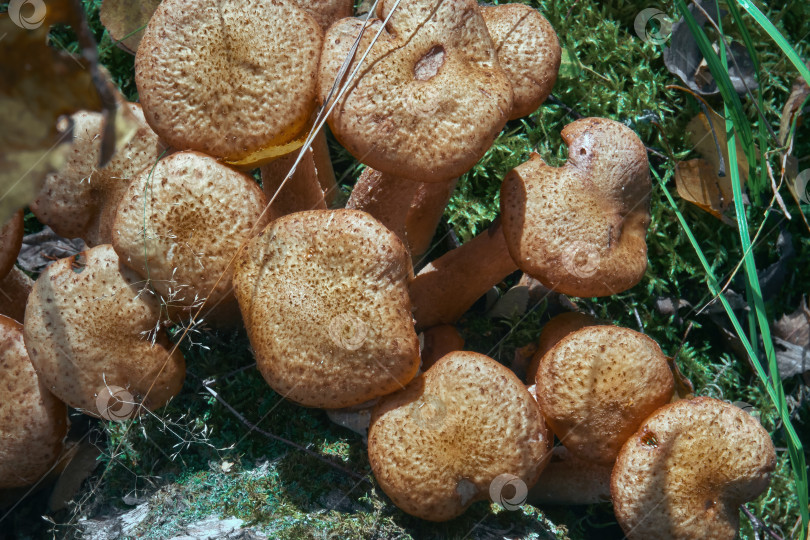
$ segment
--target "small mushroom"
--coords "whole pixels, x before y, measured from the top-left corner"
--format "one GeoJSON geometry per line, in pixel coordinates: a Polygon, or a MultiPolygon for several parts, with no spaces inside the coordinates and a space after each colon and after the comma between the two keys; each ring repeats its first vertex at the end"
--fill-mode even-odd
{"type": "Polygon", "coordinates": [[[317,72],[323,35],[321,28],[312,16],[296,4],[271,0],[221,3],[214,0],[164,0],[151,18],[137,52],[135,63],[135,78],[147,123],[170,145],[180,150],[197,150],[229,162],[238,162],[245,166],[262,162],[266,149],[288,144],[303,131],[315,108],[317,72]]]}
{"type": "Polygon", "coordinates": [[[34,484],[47,473],[58,458],[64,447],[63,443],[68,427],[67,411],[65,405],[52,394],[38,376],[28,356],[23,340],[23,326],[18,322],[0,315],[0,489],[14,488],[34,484]]]}
{"type": "Polygon", "coordinates": [[[544,325],[537,344],[537,349],[532,358],[526,373],[526,379],[529,384],[534,384],[537,371],[541,360],[545,354],[555,346],[561,340],[573,332],[587,326],[592,326],[600,324],[594,317],[580,312],[567,312],[556,316],[550,320],[544,325]]]}
{"type": "Polygon", "coordinates": [[[419,364],[419,344],[411,319],[407,283],[412,274],[410,258],[402,242],[390,231],[366,213],[343,209],[301,212],[284,216],[270,223],[261,234],[251,240],[236,260],[233,279],[237,298],[260,371],[269,385],[281,395],[305,406],[328,408],[349,407],[399,389],[415,377],[419,364]]]}
{"type": "Polygon", "coordinates": [[[655,341],[640,333],[620,327],[600,325],[584,327],[570,334],[555,345],[540,361],[536,376],[538,402],[548,424],[561,441],[576,457],[597,463],[610,464],[615,460],[622,445],[651,413],[668,402],[673,394],[674,381],[666,358],[655,341]]]}
{"type": "Polygon", "coordinates": [[[137,415],[140,404],[151,410],[161,407],[180,391],[185,375],[185,362],[180,352],[172,348],[165,333],[160,330],[160,305],[145,287],[136,273],[120,264],[118,256],[110,245],[101,245],[83,252],[80,256],[62,259],[51,264],[38,278],[30,295],[25,314],[24,333],[26,349],[43,383],[60,399],[72,407],[81,409],[87,414],[112,420],[122,420],[137,415]]]}
{"type": "Polygon", "coordinates": [[[529,6],[518,3],[493,6],[482,6],[481,11],[497,51],[499,62],[505,71],[512,85],[514,97],[510,119],[516,119],[534,112],[550,94],[555,83],[561,62],[561,49],[555,32],[551,25],[539,11],[529,6]]]}
{"type": "Polygon", "coordinates": [[[446,521],[463,513],[472,502],[498,496],[512,500],[516,494],[498,493],[506,478],[515,490],[530,487],[537,479],[549,459],[551,438],[537,404],[521,382],[510,370],[486,356],[472,352],[454,352],[445,356],[401,391],[382,398],[373,411],[368,440],[368,454],[372,470],[381,487],[397,506],[411,515],[431,521],[446,521]]]}
{"type": "Polygon", "coordinates": [[[712,398],[700,397],[689,400],[682,400],[660,408],[644,421],[622,447],[611,476],[611,490],[615,514],[620,525],[630,539],[682,539],[709,538],[717,540],[731,540],[736,537],[739,527],[739,506],[754,499],[767,489],[776,461],[774,446],[768,434],[754,417],[732,405],[712,398]]]}
{"type": "Polygon", "coordinates": [[[161,160],[147,173],[142,174],[129,186],[116,213],[112,234],[113,246],[122,262],[150,281],[152,287],[173,310],[198,305],[204,297],[208,308],[224,302],[233,301],[230,262],[243,242],[263,228],[269,219],[262,216],[266,200],[261,189],[252,178],[198,152],[178,152],[161,160]]]}
{"type": "Polygon", "coordinates": [[[471,241],[435,260],[420,271],[411,285],[411,295],[418,328],[452,323],[493,286],[519,268],[551,289],[565,294],[583,296],[604,296],[622,292],[639,282],[646,269],[646,229],[649,223],[649,193],[651,187],[645,148],[633,131],[618,122],[600,118],[585,118],[567,125],[561,134],[569,149],[568,162],[561,168],[548,167],[537,154],[507,174],[501,189],[501,219],[471,241]]]}
{"type": "MultiPolygon", "coordinates": [[[[411,0],[395,4],[394,0],[382,0],[377,7],[377,18],[369,22],[348,73],[352,73],[379,30],[381,35],[365,59],[364,65],[329,117],[330,128],[342,145],[359,160],[383,173],[425,182],[448,181],[472,167],[491,144],[506,122],[512,107],[512,91],[508,78],[498,62],[496,53],[477,3],[473,0],[411,0]],[[390,16],[388,23],[382,28],[383,20],[390,16]]],[[[362,20],[346,18],[332,25],[326,35],[319,76],[320,100],[325,100],[347,55],[364,25],[362,20]]]]}
{"type": "Polygon", "coordinates": [[[118,204],[131,181],[142,171],[148,171],[165,151],[165,146],[145,122],[141,105],[128,102],[127,107],[139,126],[129,143],[120,148],[105,167],[98,169],[104,123],[102,114],[94,112],[80,112],[73,115],[73,141],[66,165],[56,173],[48,175],[37,197],[31,204],[31,210],[42,223],[50,226],[58,235],[68,238],[82,238],[91,246],[110,243],[112,224],[118,204]]]}
{"type": "Polygon", "coordinates": [[[0,229],[0,279],[4,278],[13,268],[21,248],[24,234],[24,220],[23,211],[19,209],[0,229]]]}

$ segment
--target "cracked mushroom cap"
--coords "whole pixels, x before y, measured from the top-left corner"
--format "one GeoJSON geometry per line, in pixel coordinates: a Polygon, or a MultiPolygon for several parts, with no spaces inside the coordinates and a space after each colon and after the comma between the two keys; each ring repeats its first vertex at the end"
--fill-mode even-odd
{"type": "Polygon", "coordinates": [[[13,268],[21,248],[24,234],[24,218],[23,211],[19,209],[0,229],[0,280],[2,280],[13,268]]]}
{"type": "Polygon", "coordinates": [[[286,215],[274,221],[259,235],[251,240],[236,261],[233,279],[237,298],[260,371],[270,386],[281,395],[305,406],[325,408],[349,407],[392,392],[404,386],[415,376],[419,366],[419,342],[413,327],[407,284],[413,275],[409,254],[398,237],[365,212],[350,210],[316,210],[286,215]]]}
{"type": "Polygon", "coordinates": [[[180,391],[185,375],[185,363],[180,351],[170,352],[171,346],[165,334],[159,330],[160,305],[137,274],[120,264],[118,256],[110,245],[102,245],[86,251],[76,257],[61,259],[51,264],[35,283],[26,308],[24,330],[25,344],[32,361],[44,384],[60,399],[72,407],[81,409],[89,415],[118,420],[128,418],[139,412],[132,403],[141,403],[150,410],[159,408],[180,391]],[[122,403],[109,412],[110,400],[117,395],[122,403]],[[157,332],[153,344],[149,337],[157,332]]]}
{"type": "Polygon", "coordinates": [[[495,46],[499,61],[511,82],[514,93],[514,101],[509,119],[516,119],[534,112],[546,99],[550,94],[556,81],[561,61],[561,50],[556,33],[551,25],[539,11],[527,5],[516,3],[494,6],[482,6],[481,11],[495,46]]]}
{"type": "Polygon", "coordinates": [[[674,380],[665,356],[656,342],[643,334],[625,328],[601,325],[585,327],[570,334],[559,342],[541,359],[536,376],[538,402],[547,422],[564,446],[580,459],[607,464],[614,461],[624,443],[652,412],[669,402],[674,390],[674,380]]]}
{"type": "Polygon", "coordinates": [[[19,487],[33,484],[48,472],[61,453],[68,426],[67,410],[64,404],[48,391],[47,387],[38,377],[26,351],[23,339],[23,325],[9,318],[0,315],[0,489],[19,487]]]}
{"type": "Polygon", "coordinates": [[[501,208],[504,232],[511,256],[519,268],[556,292],[583,297],[608,296],[629,289],[641,280],[647,268],[646,231],[650,221],[649,200],[651,185],[645,147],[634,132],[619,122],[600,118],[585,118],[566,125],[561,134],[568,148],[568,159],[564,166],[557,168],[549,166],[536,154],[506,175],[501,188],[501,208]]]}
{"type": "MultiPolygon", "coordinates": [[[[349,88],[329,119],[330,128],[342,145],[360,161],[384,173],[426,182],[446,181],[460,175],[473,166],[489,147],[505,124],[512,108],[512,86],[498,62],[497,55],[477,3],[473,0],[403,0],[392,16],[349,88]]],[[[341,19],[326,34],[319,79],[321,101],[325,99],[341,66],[364,23],[357,19],[341,19]]],[[[378,6],[377,16],[365,30],[355,59],[348,71],[350,75],[395,3],[391,0],[382,0],[378,6]]]]}
{"type": "Polygon", "coordinates": [[[501,364],[481,354],[461,351],[448,354],[401,391],[382,398],[373,411],[368,440],[369,460],[375,477],[385,492],[399,508],[414,516],[431,521],[446,521],[463,513],[472,502],[490,498],[513,498],[516,494],[499,493],[493,487],[499,479],[509,478],[516,493],[521,482],[526,489],[535,482],[549,459],[551,437],[535,400],[516,376],[501,364]]]}
{"type": "Polygon", "coordinates": [[[197,150],[230,162],[251,162],[250,157],[272,147],[289,143],[303,130],[315,108],[316,96],[316,80],[323,33],[315,19],[294,3],[271,0],[249,0],[225,3],[213,0],[164,0],[154,13],[138,49],[135,62],[135,78],[147,123],[170,145],[181,150],[197,150]]]}
{"type": "Polygon", "coordinates": [[[623,446],[611,476],[611,492],[617,520],[630,539],[680,539],[709,538],[719,540],[735,538],[739,528],[739,505],[754,499],[767,489],[776,463],[775,450],[769,435],[756,419],[733,405],[712,398],[701,397],[689,400],[682,400],[661,408],[643,422],[639,429],[623,446]]]}
{"type": "Polygon", "coordinates": [[[155,290],[174,307],[191,306],[207,297],[206,306],[211,307],[233,299],[231,291],[232,258],[251,232],[258,233],[268,220],[261,216],[266,204],[264,193],[252,178],[198,152],[179,152],[163,159],[152,169],[139,176],[124,194],[113,224],[113,246],[124,264],[132,268],[144,278],[148,276],[155,290]]]}
{"type": "Polygon", "coordinates": [[[41,222],[51,227],[58,235],[68,238],[82,238],[91,246],[110,243],[112,223],[118,203],[130,183],[139,173],[152,167],[165,150],[165,146],[144,120],[143,112],[139,104],[127,102],[126,106],[135,119],[138,128],[130,141],[115,153],[109,163],[102,168],[98,169],[104,124],[102,113],[81,111],[73,115],[73,140],[66,163],[58,172],[48,175],[37,197],[31,204],[31,210],[41,222]]]}

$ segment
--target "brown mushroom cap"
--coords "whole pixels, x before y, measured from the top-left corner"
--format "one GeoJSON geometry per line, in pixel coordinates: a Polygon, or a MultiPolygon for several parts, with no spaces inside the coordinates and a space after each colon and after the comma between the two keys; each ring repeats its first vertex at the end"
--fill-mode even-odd
{"type": "Polygon", "coordinates": [[[646,231],[650,221],[649,198],[651,186],[645,147],[634,132],[619,122],[597,118],[585,118],[566,125],[561,134],[568,147],[568,162],[561,168],[550,167],[535,153],[529,161],[512,170],[504,179],[501,191],[501,207],[504,234],[512,257],[521,269],[548,287],[565,294],[586,297],[611,295],[628,289],[641,281],[647,266],[646,231]]]}
{"type": "Polygon", "coordinates": [[[548,424],[564,445],[578,458],[606,464],[614,461],[623,443],[631,436],[646,417],[669,401],[673,391],[674,381],[666,359],[656,342],[643,334],[624,328],[612,326],[589,326],[571,333],[550,350],[541,360],[536,377],[538,402],[548,424]]]}
{"type": "Polygon", "coordinates": [[[0,229],[0,279],[4,278],[13,268],[21,248],[24,234],[24,218],[23,211],[19,210],[0,229]]]}
{"type": "Polygon", "coordinates": [[[324,32],[335,22],[340,19],[352,16],[353,6],[353,0],[292,0],[292,2],[309,13],[318,23],[321,28],[324,32]]]}
{"type": "Polygon", "coordinates": [[[317,71],[323,34],[316,21],[306,12],[292,3],[269,0],[247,0],[222,4],[213,0],[163,0],[151,19],[138,49],[135,64],[135,78],[147,122],[168,143],[181,150],[198,150],[230,162],[240,161],[267,148],[288,143],[301,132],[315,108],[317,71]]]}
{"type": "Polygon", "coordinates": [[[58,172],[47,176],[45,182],[36,199],[31,205],[31,210],[41,222],[48,225],[59,235],[69,238],[82,238],[91,246],[110,242],[112,222],[120,199],[132,180],[142,171],[148,171],[157,161],[166,148],[145,121],[140,104],[130,103],[125,105],[135,118],[139,127],[128,144],[118,150],[106,166],[98,170],[104,122],[101,113],[91,112],[79,112],[72,116],[74,137],[66,165],[58,172]]]}
{"type": "Polygon", "coordinates": [[[34,281],[19,268],[15,266],[11,270],[0,282],[0,314],[4,315],[21,323],[23,322],[25,309],[28,297],[32,289],[34,281]]]}
{"type": "MultiPolygon", "coordinates": [[[[348,90],[328,120],[332,131],[347,150],[364,163],[384,173],[421,181],[445,181],[460,175],[473,166],[490,145],[507,121],[512,105],[511,84],[498,62],[496,53],[477,3],[473,0],[405,0],[399,4],[348,90]]],[[[363,25],[359,19],[344,19],[334,24],[327,32],[319,77],[320,97],[323,101],[332,87],[337,74],[363,25]]],[[[356,57],[348,72],[352,72],[383,23],[375,18],[365,30],[356,57]]],[[[395,2],[382,0],[378,6],[377,17],[385,19],[395,2]]]]}
{"type": "Polygon", "coordinates": [[[123,419],[139,412],[131,403],[141,403],[149,409],[158,409],[181,390],[185,374],[185,363],[180,351],[168,352],[171,347],[164,332],[158,332],[153,345],[146,334],[155,330],[160,319],[160,305],[151,293],[143,288],[143,283],[133,271],[119,264],[118,256],[110,245],[102,245],[83,252],[83,267],[73,267],[79,263],[76,257],[61,259],[50,265],[35,283],[26,308],[24,330],[25,344],[32,361],[44,384],[59,398],[72,407],[83,409],[85,413],[110,419],[123,419]],[[99,405],[100,398],[112,396],[118,387],[126,391],[132,399],[117,409],[131,407],[129,412],[118,417],[109,414],[99,405]]]}
{"type": "Polygon", "coordinates": [[[122,262],[149,280],[154,288],[170,306],[190,306],[207,296],[206,306],[212,307],[224,300],[232,299],[230,261],[242,243],[248,238],[251,231],[258,232],[268,222],[265,216],[254,230],[267,202],[263,192],[253,179],[222,164],[213,158],[197,152],[179,152],[163,159],[152,169],[142,174],[131,184],[118,208],[113,228],[113,245],[122,262]]]}
{"type": "Polygon", "coordinates": [[[399,389],[415,376],[419,365],[419,344],[411,319],[407,283],[412,276],[410,257],[401,241],[390,231],[366,213],[352,210],[317,210],[291,214],[273,221],[261,234],[250,241],[235,263],[233,279],[237,297],[260,371],[270,386],[285,397],[306,406],[329,408],[348,407],[399,389]]]}
{"type": "Polygon", "coordinates": [[[524,4],[514,3],[495,6],[482,6],[481,11],[497,52],[499,62],[507,74],[514,92],[514,101],[509,119],[516,119],[534,112],[550,94],[556,81],[561,61],[561,50],[556,33],[550,23],[535,9],[524,4]]]}
{"type": "Polygon", "coordinates": [[[599,323],[594,317],[580,312],[566,312],[554,317],[544,325],[537,344],[537,349],[532,358],[526,373],[526,379],[529,384],[534,384],[538,368],[541,360],[546,353],[550,350],[560,341],[571,333],[584,327],[598,325],[599,323]]]}
{"type": "Polygon", "coordinates": [[[21,324],[4,316],[0,316],[0,489],[26,486],[36,482],[47,473],[62,451],[68,424],[66,406],[47,390],[47,386],[40,381],[28,356],[23,340],[23,328],[21,324]]]}
{"type": "Polygon", "coordinates": [[[739,527],[739,505],[754,499],[767,488],[776,463],[775,450],[769,435],[755,418],[734,406],[715,399],[702,397],[681,401],[665,406],[646,419],[635,434],[625,443],[614,467],[611,479],[611,492],[617,520],[630,539],[683,539],[708,538],[719,540],[735,538],[739,527]]]}
{"type": "Polygon", "coordinates": [[[484,355],[467,351],[450,353],[401,391],[382,398],[373,411],[368,444],[369,460],[375,477],[385,492],[399,508],[414,516],[431,521],[445,521],[461,515],[472,502],[489,498],[491,483],[501,475],[513,475],[528,487],[534,483],[548,460],[551,438],[536,403],[525,387],[511,371],[484,355]]]}

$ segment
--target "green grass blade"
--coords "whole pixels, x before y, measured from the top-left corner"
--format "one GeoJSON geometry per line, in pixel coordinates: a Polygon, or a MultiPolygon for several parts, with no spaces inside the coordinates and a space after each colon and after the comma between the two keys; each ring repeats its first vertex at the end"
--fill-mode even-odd
{"type": "MultiPolygon", "coordinates": [[[[784,401],[784,393],[780,382],[778,391],[773,385],[771,377],[765,372],[746,335],[740,322],[728,301],[721,293],[721,288],[713,272],[711,267],[685,218],[678,208],[664,181],[652,167],[651,172],[656,179],[694,249],[705,272],[707,285],[712,295],[718,299],[723,307],[750,360],[755,372],[765,388],[767,394],[774,404],[784,401]],[[781,392],[782,399],[778,398],[781,392]]],[[[802,444],[790,420],[789,414],[786,408],[777,407],[778,413],[788,437],[788,452],[792,467],[803,525],[802,539],[806,536],[808,515],[808,489],[807,468],[802,444]]]]}
{"type": "Polygon", "coordinates": [[[748,0],[737,0],[737,3],[748,13],[752,16],[755,20],[769,35],[793,64],[807,83],[810,84],[810,70],[796,51],[778,30],[770,21],[753,3],[748,0]]]}

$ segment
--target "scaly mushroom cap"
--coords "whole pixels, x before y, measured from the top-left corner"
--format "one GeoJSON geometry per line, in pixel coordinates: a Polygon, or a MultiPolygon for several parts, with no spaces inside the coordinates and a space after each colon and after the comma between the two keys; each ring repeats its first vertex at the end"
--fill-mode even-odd
{"type": "Polygon", "coordinates": [[[580,312],[567,312],[556,316],[549,320],[543,327],[537,345],[537,349],[531,360],[526,372],[526,379],[529,384],[534,384],[537,372],[540,362],[545,354],[550,350],[560,341],[571,333],[584,327],[598,325],[599,323],[594,317],[580,312]]]}
{"type": "Polygon", "coordinates": [[[352,16],[353,8],[353,0],[293,0],[293,3],[306,11],[315,19],[324,32],[335,22],[340,19],[352,16]]]}
{"type": "Polygon", "coordinates": [[[630,539],[683,539],[708,538],[719,540],[735,538],[739,527],[739,505],[754,499],[767,489],[776,464],[775,449],[768,434],[755,418],[733,405],[711,398],[700,397],[676,402],[658,410],[643,422],[639,429],[623,446],[611,476],[611,492],[617,520],[630,539]]]}
{"type": "Polygon", "coordinates": [[[415,376],[419,365],[419,345],[412,321],[407,286],[412,270],[409,254],[397,236],[366,213],[352,210],[317,210],[290,214],[275,220],[258,236],[252,239],[236,261],[233,278],[236,294],[260,371],[270,386],[285,397],[306,406],[328,408],[348,407],[394,391],[404,386],[415,376]]]}
{"type": "Polygon", "coordinates": [[[548,352],[540,362],[536,377],[538,402],[548,424],[564,445],[578,458],[604,464],[614,462],[622,445],[651,413],[668,402],[673,393],[674,381],[666,359],[655,341],[644,335],[628,329],[612,326],[589,326],[571,333],[548,352]]]}
{"type": "Polygon", "coordinates": [[[141,403],[149,409],[159,408],[180,391],[185,375],[185,363],[180,351],[169,352],[171,346],[164,333],[159,332],[153,345],[146,333],[156,331],[160,317],[160,305],[133,271],[119,264],[118,256],[110,245],[102,245],[83,252],[83,267],[76,267],[78,256],[59,260],[50,265],[35,283],[26,308],[24,330],[25,344],[32,361],[44,384],[62,401],[91,415],[112,419],[123,419],[139,412],[131,403],[141,403]],[[107,411],[100,402],[106,397],[108,402],[117,395],[124,403],[114,411],[107,411]],[[130,410],[120,416],[112,414],[129,406],[130,410]],[[128,398],[116,393],[118,386],[127,392],[128,398]]]}
{"type": "MultiPolygon", "coordinates": [[[[536,481],[549,458],[551,438],[535,400],[512,372],[492,359],[474,352],[454,352],[445,356],[403,390],[382,398],[373,411],[368,444],[369,460],[375,477],[385,492],[399,508],[414,516],[431,521],[445,521],[462,514],[472,502],[489,498],[495,481],[506,476],[514,481],[513,487],[517,492],[519,482],[527,489],[536,481]]],[[[517,494],[501,493],[508,500],[517,494]]],[[[522,501],[511,501],[518,507],[522,501]]]]}
{"type": "Polygon", "coordinates": [[[104,168],[98,169],[104,123],[101,112],[80,112],[73,115],[73,140],[67,162],[61,170],[56,173],[48,175],[37,197],[31,204],[31,210],[41,222],[49,226],[59,235],[68,238],[82,238],[91,246],[110,243],[112,222],[120,199],[132,180],[142,171],[148,171],[165,150],[165,146],[146,123],[141,106],[135,103],[125,104],[136,120],[139,127],[128,144],[118,150],[104,168]]]}
{"type": "Polygon", "coordinates": [[[238,2],[221,2],[213,0],[164,0],[153,15],[138,49],[135,64],[135,78],[147,122],[168,143],[181,150],[198,150],[230,162],[241,161],[267,148],[288,143],[301,132],[315,108],[317,72],[322,41],[322,30],[308,13],[292,3],[269,0],[245,0],[238,2]]]}
{"type": "Polygon", "coordinates": [[[39,379],[27,354],[23,340],[23,328],[21,324],[4,316],[0,316],[0,489],[26,486],[36,482],[47,473],[62,451],[68,424],[66,406],[56,398],[39,379]]]}
{"type": "MultiPolygon", "coordinates": [[[[498,62],[496,53],[477,3],[473,0],[402,0],[348,90],[328,120],[333,133],[357,159],[384,173],[425,182],[445,181],[460,175],[473,166],[489,147],[506,122],[512,107],[512,86],[498,62]]],[[[325,99],[341,66],[363,25],[359,19],[343,19],[332,26],[326,35],[319,79],[321,101],[325,99]]],[[[350,75],[383,23],[375,18],[365,30],[354,61],[348,71],[350,75]]],[[[378,6],[377,17],[385,19],[395,2],[383,0],[378,6]]]]}
{"type": "Polygon", "coordinates": [[[24,218],[23,211],[19,210],[0,229],[0,279],[3,279],[13,268],[21,248],[24,234],[24,218]]]}
{"type": "Polygon", "coordinates": [[[608,296],[627,290],[641,280],[647,267],[646,231],[650,221],[649,198],[651,186],[645,147],[634,132],[619,122],[597,118],[585,118],[567,125],[561,134],[568,147],[568,162],[561,168],[550,167],[535,153],[530,160],[512,170],[504,179],[501,191],[501,206],[504,233],[513,259],[522,270],[557,292],[581,297],[608,296]]]}
{"type": "Polygon", "coordinates": [[[481,11],[495,46],[500,64],[507,74],[514,92],[514,101],[509,119],[516,119],[534,112],[550,94],[556,81],[561,61],[561,50],[556,33],[550,23],[535,9],[523,4],[514,3],[495,6],[482,6],[481,11]]]}
{"type": "Polygon", "coordinates": [[[123,263],[150,280],[155,290],[172,306],[189,306],[207,297],[206,306],[211,307],[232,299],[230,262],[240,245],[247,240],[252,229],[257,233],[266,225],[266,217],[255,227],[267,203],[261,189],[252,178],[234,170],[211,157],[195,152],[180,152],[163,159],[152,169],[141,174],[126,191],[115,218],[113,229],[113,246],[123,263]]]}

